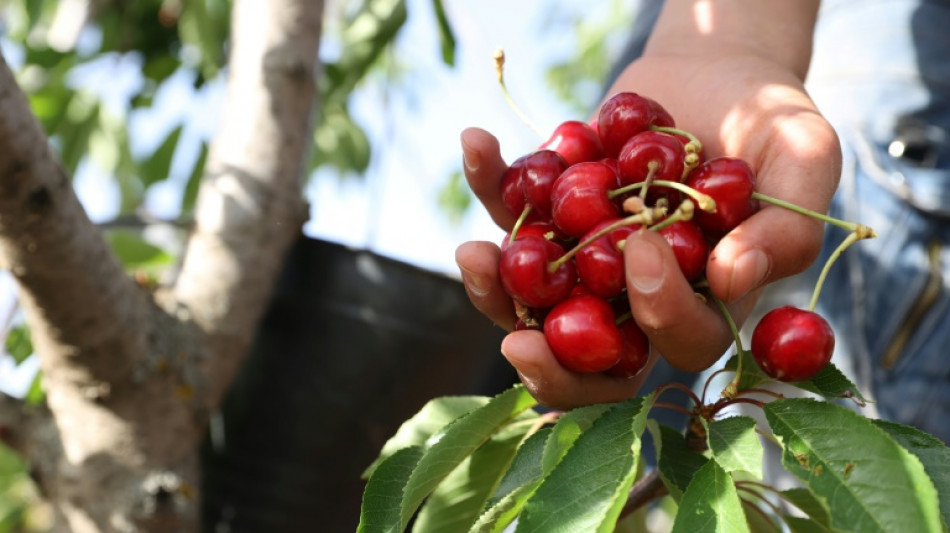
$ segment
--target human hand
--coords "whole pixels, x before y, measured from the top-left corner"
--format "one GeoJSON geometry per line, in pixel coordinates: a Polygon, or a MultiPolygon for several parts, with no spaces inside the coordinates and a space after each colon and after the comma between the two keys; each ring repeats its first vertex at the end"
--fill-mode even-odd
{"type": "MultiPolygon", "coordinates": [[[[774,61],[750,54],[704,56],[651,54],[630,65],[609,92],[631,91],[655,98],[674,116],[678,127],[690,131],[703,141],[707,158],[730,154],[748,161],[757,175],[757,191],[818,211],[826,210],[836,186],[841,164],[836,134],[815,108],[802,87],[802,73],[774,61]]],[[[648,335],[655,355],[662,354],[674,368],[697,372],[716,362],[734,339],[718,309],[695,298],[693,289],[681,275],[666,240],[652,232],[637,232],[626,241],[627,291],[635,320],[648,335]]],[[[822,223],[768,204],[719,241],[707,262],[706,274],[711,293],[725,302],[739,324],[753,307],[764,284],[802,271],[815,259],[821,247],[822,223]]],[[[591,403],[620,400],[636,393],[647,371],[630,381],[601,374],[574,374],[559,366],[540,331],[517,331],[505,337],[501,351],[518,371],[521,379],[540,402],[551,407],[568,408],[591,403]]],[[[515,320],[513,305],[498,283],[497,262],[500,252],[494,243],[474,242],[461,245],[455,254],[473,305],[501,326],[510,330],[515,320]]],[[[495,138],[481,129],[467,129],[461,137],[469,184],[499,226],[508,231],[515,219],[501,204],[498,192],[500,178],[505,169],[495,138]]]]}

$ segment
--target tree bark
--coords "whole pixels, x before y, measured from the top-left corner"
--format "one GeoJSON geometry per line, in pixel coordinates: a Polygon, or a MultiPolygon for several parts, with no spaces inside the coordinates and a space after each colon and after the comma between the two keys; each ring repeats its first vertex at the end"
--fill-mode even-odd
{"type": "Polygon", "coordinates": [[[316,94],[314,77],[324,3],[301,0],[245,0],[234,3],[228,94],[224,123],[213,142],[196,214],[196,223],[177,284],[151,292],[128,277],[95,226],[86,215],[5,61],[0,57],[0,195],[0,264],[16,278],[43,373],[47,398],[46,423],[25,423],[20,413],[0,418],[16,422],[16,439],[38,443],[28,449],[41,488],[60,516],[59,528],[72,531],[197,531],[199,506],[198,449],[210,411],[215,409],[248,349],[285,254],[307,216],[301,190],[316,94]]]}

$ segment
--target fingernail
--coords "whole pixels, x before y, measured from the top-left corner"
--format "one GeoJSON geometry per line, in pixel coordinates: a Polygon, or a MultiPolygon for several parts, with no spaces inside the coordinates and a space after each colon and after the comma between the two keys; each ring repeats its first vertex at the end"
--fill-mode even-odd
{"type": "Polygon", "coordinates": [[[639,238],[627,238],[625,246],[625,254],[628,259],[627,276],[628,282],[640,293],[648,294],[656,291],[663,281],[664,271],[659,250],[651,243],[639,238]]]}
{"type": "Polygon", "coordinates": [[[478,170],[481,162],[477,152],[471,151],[463,142],[463,148],[462,152],[463,164],[466,170],[470,172],[474,172],[478,170]]]}
{"type": "Polygon", "coordinates": [[[464,284],[474,296],[484,296],[488,294],[490,288],[491,282],[488,276],[470,271],[460,267],[461,276],[464,284]]]}
{"type": "Polygon", "coordinates": [[[770,262],[768,257],[762,250],[755,248],[742,253],[734,262],[729,291],[730,299],[738,298],[761,285],[768,275],[770,268],[770,262]]]}
{"type": "Polygon", "coordinates": [[[535,359],[528,354],[518,352],[518,344],[517,331],[514,334],[510,334],[503,339],[500,347],[502,354],[517,371],[522,382],[530,388],[537,386],[540,380],[539,377],[540,373],[535,359]]]}

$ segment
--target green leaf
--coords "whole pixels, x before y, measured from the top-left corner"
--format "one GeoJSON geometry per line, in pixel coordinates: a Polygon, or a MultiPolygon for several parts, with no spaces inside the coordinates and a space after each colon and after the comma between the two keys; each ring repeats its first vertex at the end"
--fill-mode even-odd
{"type": "Polygon", "coordinates": [[[368,137],[362,127],[355,123],[345,108],[326,109],[322,120],[314,130],[314,140],[315,146],[311,159],[310,166],[312,170],[324,165],[330,165],[342,173],[352,172],[361,173],[367,169],[370,161],[371,147],[368,137]]]}
{"type": "Polygon", "coordinates": [[[710,460],[695,473],[684,493],[672,529],[672,533],[704,533],[708,532],[741,533],[750,531],[732,478],[716,461],[710,460]]]}
{"type": "Polygon", "coordinates": [[[636,475],[642,434],[653,399],[651,395],[631,399],[613,406],[595,421],[591,427],[581,435],[542,483],[526,504],[516,527],[516,533],[543,532],[547,533],[588,531],[605,532],[612,531],[636,475]]]}
{"type": "Polygon", "coordinates": [[[826,525],[820,523],[812,519],[790,515],[782,515],[782,519],[788,527],[790,533],[834,533],[839,530],[832,530],[826,525]]]}
{"type": "Polygon", "coordinates": [[[703,418],[703,423],[707,430],[707,440],[709,448],[718,464],[728,472],[741,471],[750,473],[758,478],[762,478],[762,462],[763,452],[761,443],[756,432],[756,421],[750,417],[740,416],[735,416],[707,423],[703,418]]]}
{"type": "Polygon", "coordinates": [[[453,67],[455,63],[455,56],[456,42],[453,30],[446,14],[442,0],[431,0],[436,18],[439,34],[442,59],[445,64],[453,67]]]}
{"type": "Polygon", "coordinates": [[[553,428],[545,446],[542,461],[542,469],[545,474],[550,472],[562,459],[567,452],[574,444],[581,434],[590,428],[592,424],[610,408],[612,404],[597,404],[574,409],[561,415],[553,428]]]}
{"type": "Polygon", "coordinates": [[[364,0],[345,24],[341,37],[341,55],[336,62],[326,63],[321,88],[321,100],[324,104],[341,105],[356,86],[364,77],[384,49],[392,43],[399,30],[408,18],[405,0],[364,0]]]}
{"type": "Polygon", "coordinates": [[[491,398],[482,396],[449,396],[433,399],[428,402],[414,415],[402,424],[395,434],[384,445],[378,457],[362,474],[363,478],[367,478],[371,476],[374,470],[380,463],[398,450],[407,447],[424,444],[426,440],[450,423],[465,414],[488,403],[491,398]]]}
{"type": "Polygon", "coordinates": [[[105,234],[105,238],[123,265],[127,268],[139,268],[163,266],[171,264],[173,257],[162,249],[147,242],[134,232],[123,230],[111,230],[105,234]]]}
{"type": "Polygon", "coordinates": [[[12,357],[16,364],[18,365],[27,359],[34,352],[32,342],[30,329],[25,325],[17,325],[10,329],[5,340],[5,352],[12,357]]]}
{"type": "Polygon", "coordinates": [[[508,469],[486,504],[485,509],[470,529],[470,533],[500,532],[512,522],[520,512],[523,506],[540,483],[545,473],[542,467],[542,456],[553,428],[548,427],[540,430],[524,441],[518,449],[508,469]]]}
{"type": "Polygon", "coordinates": [[[874,420],[875,425],[882,429],[901,446],[920,460],[927,474],[937,490],[940,504],[940,513],[945,523],[950,525],[950,449],[940,440],[925,432],[913,427],[882,420],[874,420]]]}
{"type": "Polygon", "coordinates": [[[530,425],[522,423],[509,425],[501,429],[450,473],[427,499],[415,520],[413,531],[419,533],[455,533],[468,530],[479,516],[485,504],[509,466],[530,425]]]}
{"type": "Polygon", "coordinates": [[[423,446],[412,446],[395,452],[380,463],[367,483],[362,500],[360,518],[357,531],[362,533],[379,532],[402,532],[400,525],[403,491],[414,469],[422,457],[425,451],[423,446]]]}
{"type": "Polygon", "coordinates": [[[709,459],[689,448],[683,434],[666,425],[660,424],[653,420],[648,420],[647,426],[652,436],[656,448],[657,466],[661,478],[675,501],[679,502],[690,481],[696,473],[709,459]]]}
{"type": "Polygon", "coordinates": [[[740,499],[747,524],[750,530],[756,533],[781,533],[782,529],[775,521],[759,507],[751,502],[744,499],[740,499]]]}
{"type": "Polygon", "coordinates": [[[185,186],[181,202],[181,213],[191,213],[194,209],[206,162],[209,150],[207,142],[202,142],[199,154],[195,162],[188,180],[185,186]]]}
{"type": "Polygon", "coordinates": [[[812,392],[829,399],[842,398],[849,398],[854,399],[859,405],[863,405],[868,401],[861,394],[856,385],[849,379],[836,367],[832,363],[828,363],[818,374],[810,380],[807,381],[792,383],[800,388],[812,392]]]}
{"type": "Polygon", "coordinates": [[[500,531],[514,519],[542,481],[562,459],[583,432],[590,428],[594,421],[611,408],[612,404],[597,404],[589,406],[577,408],[562,414],[552,428],[547,428],[542,432],[544,440],[536,434],[519,451],[509,472],[501,482],[499,488],[489,501],[487,510],[479,519],[472,531],[500,531]]]}
{"type": "Polygon", "coordinates": [[[458,418],[427,439],[424,453],[407,481],[402,498],[400,528],[405,528],[411,518],[423,501],[451,471],[483,444],[500,428],[508,423],[524,411],[534,406],[536,402],[523,386],[519,385],[494,397],[486,404],[458,418]]]}
{"type": "Polygon", "coordinates": [[[33,379],[29,388],[25,396],[25,400],[30,404],[36,406],[43,404],[45,400],[45,390],[42,383],[42,372],[37,372],[33,379]]]}
{"type": "Polygon", "coordinates": [[[457,170],[450,175],[448,179],[439,192],[438,197],[438,204],[453,224],[458,224],[469,208],[472,202],[473,196],[461,170],[457,170]]]}
{"type": "Polygon", "coordinates": [[[831,520],[831,516],[828,504],[826,500],[815,495],[809,489],[803,488],[792,488],[782,492],[782,498],[793,505],[815,522],[824,526],[830,526],[831,520]]]}
{"type": "Polygon", "coordinates": [[[774,380],[763,372],[758,366],[749,349],[732,356],[727,362],[723,368],[734,371],[738,368],[738,363],[740,356],[742,359],[742,375],[738,383],[737,392],[759,387],[774,380]]]}
{"type": "Polygon", "coordinates": [[[140,169],[142,182],[145,188],[155,183],[166,180],[169,176],[173,157],[179,141],[183,128],[183,124],[179,125],[170,131],[164,140],[148,158],[142,162],[140,169]]]}
{"type": "Polygon", "coordinates": [[[917,532],[940,532],[941,528],[937,493],[919,460],[901,447],[874,423],[851,410],[839,405],[807,399],[781,399],[767,403],[764,409],[771,429],[783,442],[783,465],[817,495],[828,500],[833,528],[866,532],[912,531],[917,532]]]}

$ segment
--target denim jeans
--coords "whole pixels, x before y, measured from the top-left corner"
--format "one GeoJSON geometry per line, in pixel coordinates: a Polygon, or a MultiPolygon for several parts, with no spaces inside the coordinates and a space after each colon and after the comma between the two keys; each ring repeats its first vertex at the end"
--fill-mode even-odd
{"type": "MultiPolygon", "coordinates": [[[[819,300],[819,311],[831,322],[837,334],[836,359],[849,366],[861,389],[871,397],[880,417],[916,426],[950,443],[950,265],[950,2],[903,0],[825,0],[816,27],[814,54],[807,86],[818,107],[833,124],[842,140],[844,166],[840,186],[831,208],[831,215],[873,227],[878,237],[852,245],[830,271],[819,300]]],[[[845,236],[844,230],[829,228],[822,256],[801,281],[813,284],[823,263],[845,236]]]]}

